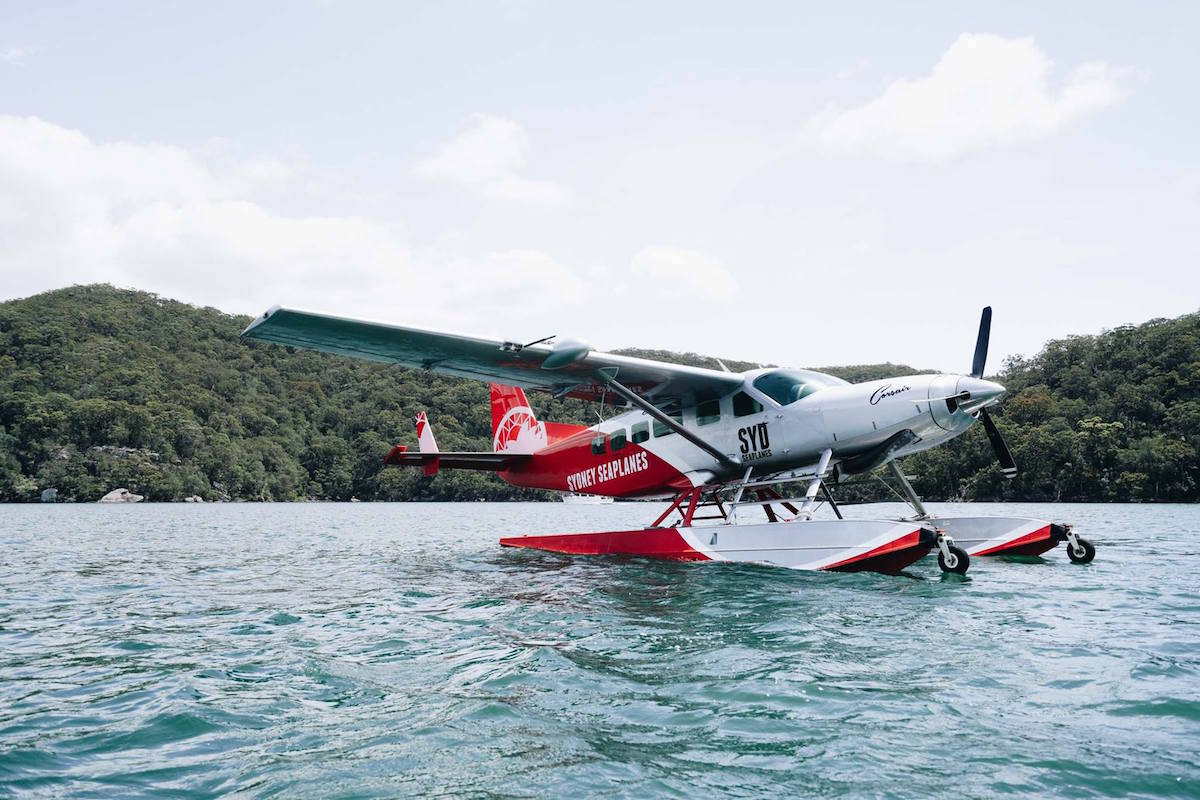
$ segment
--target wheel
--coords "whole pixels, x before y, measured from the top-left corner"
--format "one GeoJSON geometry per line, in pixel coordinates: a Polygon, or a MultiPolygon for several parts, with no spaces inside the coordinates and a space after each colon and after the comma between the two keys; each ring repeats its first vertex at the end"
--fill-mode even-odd
{"type": "Polygon", "coordinates": [[[962,575],[968,571],[970,563],[970,558],[966,551],[954,544],[949,547],[950,558],[948,560],[945,555],[939,548],[938,559],[939,566],[943,572],[951,572],[962,575]]]}
{"type": "Polygon", "coordinates": [[[1067,542],[1067,553],[1071,562],[1078,564],[1086,564],[1091,562],[1095,556],[1095,547],[1087,540],[1081,537],[1076,537],[1078,548],[1072,546],[1069,540],[1067,542]]]}

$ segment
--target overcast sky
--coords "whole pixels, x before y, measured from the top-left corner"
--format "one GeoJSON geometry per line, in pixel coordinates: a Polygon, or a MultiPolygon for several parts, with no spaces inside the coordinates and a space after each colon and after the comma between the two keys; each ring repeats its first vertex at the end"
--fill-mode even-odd
{"type": "Polygon", "coordinates": [[[995,306],[990,370],[1008,354],[1033,354],[1046,339],[1200,309],[1200,3],[992,3],[899,4],[474,2],[60,3],[0,1],[0,300],[82,282],[106,281],[235,312],[257,313],[274,304],[515,339],[567,334],[600,348],[657,347],[801,366],[890,361],[967,371],[981,306],[995,306]]]}

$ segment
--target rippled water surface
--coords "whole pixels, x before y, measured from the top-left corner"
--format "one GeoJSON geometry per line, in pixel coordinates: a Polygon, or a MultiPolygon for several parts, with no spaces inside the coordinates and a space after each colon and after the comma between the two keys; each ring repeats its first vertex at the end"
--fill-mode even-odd
{"type": "Polygon", "coordinates": [[[563,556],[497,547],[500,534],[613,529],[650,521],[658,506],[631,504],[585,507],[550,504],[357,504],[345,505],[0,506],[0,795],[7,796],[549,796],[987,796],[1002,794],[1200,796],[1200,508],[1187,506],[985,506],[984,513],[1020,513],[1074,521],[1100,550],[1092,566],[1072,566],[1061,547],[1039,560],[975,559],[968,580],[941,576],[930,558],[898,577],[794,572],[773,568],[563,556]]]}

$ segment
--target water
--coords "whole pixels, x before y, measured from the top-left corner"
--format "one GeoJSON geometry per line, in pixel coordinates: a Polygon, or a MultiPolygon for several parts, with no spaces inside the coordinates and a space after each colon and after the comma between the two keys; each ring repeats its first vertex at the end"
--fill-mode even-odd
{"type": "Polygon", "coordinates": [[[900,577],[792,572],[774,568],[574,557],[498,548],[499,534],[621,528],[650,520],[658,506],[529,504],[0,506],[0,796],[495,796],[648,797],[843,795],[888,796],[1096,795],[1200,796],[1200,506],[987,506],[987,510],[1073,520],[1100,548],[1092,566],[1070,565],[1061,547],[1040,561],[975,560],[968,580],[942,576],[928,558],[900,577]]]}

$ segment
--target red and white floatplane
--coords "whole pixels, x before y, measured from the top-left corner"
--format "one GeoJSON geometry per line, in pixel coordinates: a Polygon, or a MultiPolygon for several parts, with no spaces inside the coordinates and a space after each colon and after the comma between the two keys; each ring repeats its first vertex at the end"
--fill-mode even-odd
{"type": "Polygon", "coordinates": [[[1068,526],[1037,519],[993,516],[947,517],[930,515],[897,464],[899,458],[945,443],[981,421],[1006,476],[1016,475],[1016,464],[987,411],[1006,393],[1003,387],[983,378],[992,312],[984,308],[970,375],[908,375],[856,384],[809,370],[769,368],[734,373],[599,352],[578,341],[552,337],[527,344],[474,338],[272,307],[242,333],[245,338],[356,357],[491,383],[492,452],[439,452],[424,412],[417,416],[418,451],[397,445],[386,457],[387,464],[420,467],[430,476],[445,468],[492,471],[517,486],[625,498],[662,498],[670,504],[649,526],[630,530],[507,537],[500,544],[582,555],[623,554],[675,560],[751,562],[801,569],[897,572],[934,551],[943,572],[966,573],[972,556],[1041,554],[1065,541],[1070,560],[1083,564],[1094,558],[1094,547],[1068,526]],[[886,469],[914,511],[907,518],[844,519],[834,497],[840,480],[886,469]],[[612,404],[622,412],[591,427],[537,420],[524,390],[612,404]],[[834,518],[813,516],[825,504],[834,518]]]}

